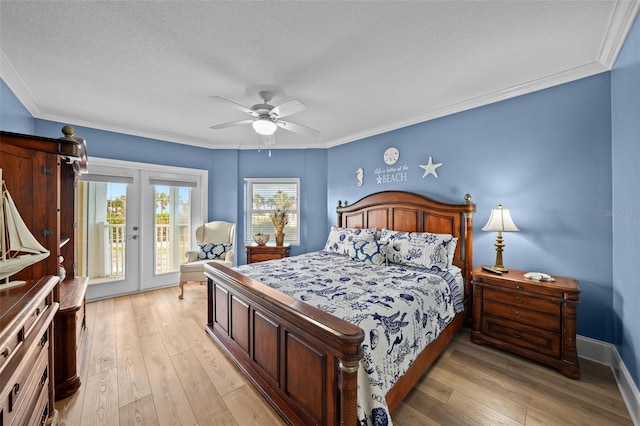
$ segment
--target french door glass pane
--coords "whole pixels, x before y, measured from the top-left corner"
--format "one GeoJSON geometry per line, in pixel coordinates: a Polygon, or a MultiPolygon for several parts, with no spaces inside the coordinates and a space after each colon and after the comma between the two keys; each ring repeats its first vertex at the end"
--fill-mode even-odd
{"type": "Polygon", "coordinates": [[[179,271],[179,265],[185,261],[184,254],[190,247],[191,209],[191,188],[178,186],[155,185],[155,201],[156,205],[155,216],[155,274],[174,272],[179,271]]]}
{"type": "Polygon", "coordinates": [[[86,248],[79,250],[82,254],[79,269],[80,276],[89,276],[89,283],[99,283],[124,279],[126,270],[126,191],[127,183],[99,182],[90,182],[80,181],[79,186],[80,198],[82,202],[82,209],[86,214],[79,214],[80,228],[87,235],[79,239],[82,245],[86,242],[86,248]],[[82,259],[86,254],[86,258],[82,259]]]}

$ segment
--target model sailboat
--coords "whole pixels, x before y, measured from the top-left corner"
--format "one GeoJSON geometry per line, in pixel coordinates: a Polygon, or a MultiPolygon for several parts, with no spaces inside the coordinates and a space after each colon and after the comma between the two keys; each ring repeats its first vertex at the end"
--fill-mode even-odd
{"type": "Polygon", "coordinates": [[[22,281],[9,281],[9,277],[19,272],[25,268],[42,260],[49,256],[49,251],[40,244],[27,227],[20,215],[2,178],[2,169],[0,169],[0,178],[2,194],[0,204],[0,289],[22,284],[22,281]]]}

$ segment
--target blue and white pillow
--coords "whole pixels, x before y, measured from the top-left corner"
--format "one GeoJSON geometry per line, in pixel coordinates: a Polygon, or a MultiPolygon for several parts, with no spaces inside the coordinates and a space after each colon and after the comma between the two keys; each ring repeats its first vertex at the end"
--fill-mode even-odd
{"type": "Polygon", "coordinates": [[[340,228],[333,225],[324,248],[325,252],[341,254],[342,255],[348,255],[354,240],[359,240],[374,241],[376,234],[376,228],[370,228],[361,229],[351,228],[340,228]]]}
{"type": "Polygon", "coordinates": [[[201,260],[211,260],[220,259],[224,260],[227,252],[231,251],[232,247],[232,244],[218,243],[220,244],[210,243],[198,243],[198,258],[201,260]]]}
{"type": "Polygon", "coordinates": [[[383,265],[387,265],[387,242],[378,240],[371,241],[363,240],[356,240],[352,242],[352,246],[349,251],[349,255],[351,259],[365,263],[369,263],[380,266],[383,265]]]}
{"type": "Polygon", "coordinates": [[[430,269],[436,267],[443,271],[448,269],[449,265],[449,254],[446,247],[451,243],[453,236],[450,234],[442,234],[407,232],[401,232],[383,229],[380,238],[384,241],[388,241],[387,256],[389,262],[406,265],[430,269]]]}

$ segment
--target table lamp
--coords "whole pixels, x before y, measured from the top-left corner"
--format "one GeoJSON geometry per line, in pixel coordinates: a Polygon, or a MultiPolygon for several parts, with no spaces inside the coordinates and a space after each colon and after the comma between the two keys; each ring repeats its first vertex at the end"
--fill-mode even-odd
{"type": "Polygon", "coordinates": [[[494,269],[504,272],[508,272],[508,269],[504,267],[502,256],[503,248],[505,245],[503,242],[502,232],[510,232],[519,231],[512,219],[509,209],[504,208],[500,203],[497,208],[492,209],[488,222],[482,229],[484,231],[492,231],[497,232],[497,236],[495,244],[496,248],[496,259],[494,269]]]}

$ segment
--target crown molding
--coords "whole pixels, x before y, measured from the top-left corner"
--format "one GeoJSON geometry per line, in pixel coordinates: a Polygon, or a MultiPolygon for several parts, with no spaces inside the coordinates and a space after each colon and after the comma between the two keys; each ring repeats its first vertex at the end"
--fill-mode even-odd
{"type": "Polygon", "coordinates": [[[37,103],[34,97],[11,63],[0,49],[0,76],[8,87],[12,90],[14,94],[31,115],[36,118],[41,113],[41,109],[37,103]]]}
{"type": "Polygon", "coordinates": [[[606,67],[599,62],[595,61],[586,65],[550,75],[519,85],[497,91],[446,106],[426,113],[409,120],[371,129],[350,135],[344,138],[336,139],[327,143],[327,148],[340,145],[412,125],[428,121],[494,103],[574,81],[608,71],[606,67]]]}
{"type": "Polygon", "coordinates": [[[614,9],[611,16],[607,30],[604,37],[598,57],[600,62],[609,70],[613,68],[618,55],[640,9],[640,0],[624,1],[621,0],[615,3],[614,9]]]}

